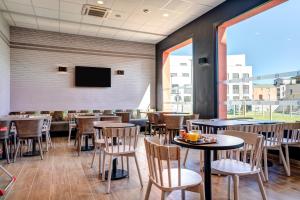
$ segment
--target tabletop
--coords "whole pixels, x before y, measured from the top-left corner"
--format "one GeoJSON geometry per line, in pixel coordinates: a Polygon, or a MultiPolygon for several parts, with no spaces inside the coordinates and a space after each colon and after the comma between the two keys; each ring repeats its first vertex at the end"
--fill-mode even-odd
{"type": "Polygon", "coordinates": [[[221,119],[203,120],[199,119],[201,120],[194,120],[192,123],[195,125],[211,126],[214,127],[224,127],[238,125],[244,125],[261,124],[269,124],[280,123],[276,121],[262,120],[234,120],[226,119],[228,120],[221,119]]]}
{"type": "Polygon", "coordinates": [[[9,115],[7,116],[2,116],[0,117],[0,121],[10,121],[25,120],[46,119],[50,116],[48,115],[9,115]]]}
{"type": "Polygon", "coordinates": [[[135,124],[127,123],[111,122],[105,121],[97,121],[93,122],[94,127],[97,128],[105,128],[103,127],[112,128],[122,128],[131,127],[135,126],[135,124]]]}
{"type": "Polygon", "coordinates": [[[176,136],[174,139],[174,143],[180,146],[193,149],[212,150],[227,150],[239,148],[243,146],[244,144],[244,140],[240,138],[232,136],[227,135],[215,134],[204,134],[204,136],[209,137],[214,137],[218,140],[217,141],[216,143],[208,144],[194,144],[188,143],[178,139],[176,136]]]}

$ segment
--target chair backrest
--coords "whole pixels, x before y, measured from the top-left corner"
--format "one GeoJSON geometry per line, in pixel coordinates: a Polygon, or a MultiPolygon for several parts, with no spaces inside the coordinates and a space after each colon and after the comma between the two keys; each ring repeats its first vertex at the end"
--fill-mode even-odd
{"type": "Polygon", "coordinates": [[[199,130],[199,126],[197,125],[193,125],[193,121],[195,120],[191,119],[193,120],[187,120],[186,123],[187,130],[188,132],[194,130],[199,130]]]}
{"type": "Polygon", "coordinates": [[[121,109],[116,109],[115,112],[123,112],[125,110],[121,109]]]}
{"type": "Polygon", "coordinates": [[[168,129],[172,129],[177,130],[181,129],[183,125],[183,116],[169,115],[164,115],[164,123],[166,124],[166,128],[168,129]]]}
{"type": "Polygon", "coordinates": [[[101,111],[99,110],[93,110],[93,113],[101,113],[101,111]]]}
{"type": "Polygon", "coordinates": [[[149,171],[149,178],[157,185],[161,187],[169,188],[174,187],[172,180],[173,178],[178,181],[176,185],[176,186],[180,186],[181,184],[181,179],[180,148],[177,146],[166,146],[158,144],[152,141],[148,138],[144,138],[145,147],[146,151],[147,158],[149,171]],[[174,177],[174,173],[172,173],[172,168],[177,168],[177,175],[178,176],[174,177]],[[163,170],[166,169],[167,171],[167,176],[163,176],[163,170]]]}
{"type": "Polygon", "coordinates": [[[284,137],[286,138],[286,142],[289,143],[299,143],[300,141],[300,123],[298,122],[299,123],[295,122],[297,123],[285,123],[283,127],[284,131],[286,131],[286,135],[284,137]]]}
{"type": "Polygon", "coordinates": [[[193,115],[188,115],[184,116],[183,123],[185,125],[187,125],[187,120],[194,120],[199,119],[199,114],[191,114],[193,115]]]}
{"type": "Polygon", "coordinates": [[[130,112],[118,112],[120,113],[116,113],[116,115],[121,117],[123,123],[128,123],[130,119],[130,112]]]}
{"type": "Polygon", "coordinates": [[[256,132],[257,132],[263,135],[264,135],[265,140],[264,141],[265,145],[272,146],[281,146],[284,134],[284,124],[262,124],[260,125],[255,125],[253,129],[255,133],[256,132]]]}
{"type": "Polygon", "coordinates": [[[68,110],[68,114],[71,113],[76,113],[76,110],[68,110]]]}
{"type": "Polygon", "coordinates": [[[127,152],[132,152],[136,150],[138,140],[138,136],[140,129],[139,125],[134,127],[118,128],[103,128],[103,135],[105,143],[105,148],[107,152],[112,153],[116,153],[116,154],[120,152],[124,153],[127,152]],[[115,145],[111,145],[111,138],[115,138],[116,143],[115,145]]]}
{"type": "Polygon", "coordinates": [[[50,131],[52,118],[51,116],[48,116],[44,119],[43,124],[42,132],[49,132],[50,131]]]}
{"type": "Polygon", "coordinates": [[[260,167],[260,163],[261,159],[263,144],[263,136],[256,133],[232,130],[225,130],[223,135],[228,135],[238,137],[244,140],[244,146],[241,148],[232,150],[224,151],[220,151],[219,157],[220,155],[222,159],[226,158],[233,159],[244,162],[244,163],[248,163],[252,166],[252,170],[255,166],[256,168],[260,167]]]}
{"type": "Polygon", "coordinates": [[[25,120],[19,120],[15,121],[15,123],[17,131],[18,137],[21,138],[39,137],[42,135],[42,131],[44,119],[27,119],[25,120]]]}
{"type": "Polygon", "coordinates": [[[104,110],[103,113],[103,115],[113,115],[113,111],[111,110],[104,110]]]}
{"type": "Polygon", "coordinates": [[[9,138],[10,124],[10,122],[8,121],[0,121],[0,139],[5,139],[9,138]]]}
{"type": "Polygon", "coordinates": [[[50,111],[40,111],[40,114],[50,114],[50,111]]]}
{"type": "Polygon", "coordinates": [[[77,127],[80,135],[81,134],[89,134],[94,133],[94,127],[93,123],[94,121],[98,121],[100,119],[97,117],[90,117],[88,118],[77,118],[77,127]]]}
{"type": "Polygon", "coordinates": [[[122,122],[122,118],[119,116],[107,116],[109,117],[102,116],[101,118],[100,116],[100,121],[109,121],[118,122],[122,122]]]}

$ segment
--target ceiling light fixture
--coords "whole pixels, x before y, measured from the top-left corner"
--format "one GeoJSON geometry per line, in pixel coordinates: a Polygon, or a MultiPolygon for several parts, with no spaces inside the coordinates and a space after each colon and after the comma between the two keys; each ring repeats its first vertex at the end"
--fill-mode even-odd
{"type": "Polygon", "coordinates": [[[104,2],[100,0],[98,0],[97,3],[101,5],[105,3],[104,2]]]}
{"type": "Polygon", "coordinates": [[[120,14],[116,14],[115,17],[120,18],[122,16],[120,14]]]}
{"type": "Polygon", "coordinates": [[[163,15],[164,17],[168,17],[170,15],[168,13],[164,13],[163,15]]]}
{"type": "Polygon", "coordinates": [[[148,9],[143,9],[144,14],[145,13],[149,13],[151,11],[148,9]]]}

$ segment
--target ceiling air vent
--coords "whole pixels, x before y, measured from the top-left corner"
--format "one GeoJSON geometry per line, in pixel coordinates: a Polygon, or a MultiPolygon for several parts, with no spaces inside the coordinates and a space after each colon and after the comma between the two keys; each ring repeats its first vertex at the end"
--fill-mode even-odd
{"type": "Polygon", "coordinates": [[[98,17],[104,18],[107,17],[109,10],[110,9],[102,7],[86,4],[84,4],[82,10],[82,15],[86,15],[98,17]]]}

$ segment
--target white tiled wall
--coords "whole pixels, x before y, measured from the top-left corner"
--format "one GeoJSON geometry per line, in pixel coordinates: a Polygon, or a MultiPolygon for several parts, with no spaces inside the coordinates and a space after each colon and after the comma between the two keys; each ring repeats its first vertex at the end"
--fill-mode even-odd
{"type": "Polygon", "coordinates": [[[11,111],[30,110],[56,110],[79,109],[118,109],[145,108],[149,103],[154,107],[155,97],[155,62],[154,58],[155,50],[155,46],[147,44],[80,36],[41,31],[12,27],[11,32],[11,111]],[[112,68],[112,88],[78,88],[74,86],[74,65],[101,67],[108,67],[112,68]],[[68,74],[57,74],[57,65],[68,66],[68,74]],[[125,76],[119,76],[114,74],[117,69],[125,70],[125,76]],[[84,49],[84,53],[79,52],[84,49]]]}
{"type": "Polygon", "coordinates": [[[0,14],[0,35],[1,33],[0,42],[0,115],[4,115],[8,114],[10,106],[10,49],[8,45],[9,35],[9,27],[5,21],[4,20],[1,13],[0,14]]]}

